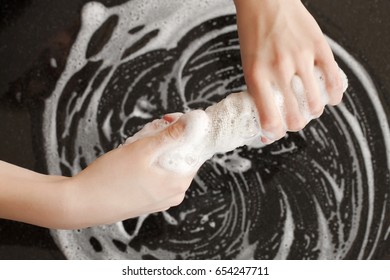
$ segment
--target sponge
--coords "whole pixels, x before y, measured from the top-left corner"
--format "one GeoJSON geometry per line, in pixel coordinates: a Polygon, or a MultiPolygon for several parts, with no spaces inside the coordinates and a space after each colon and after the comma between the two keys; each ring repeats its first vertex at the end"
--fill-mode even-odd
{"type": "MultiPolygon", "coordinates": [[[[216,153],[223,153],[234,150],[238,147],[245,145],[257,147],[261,147],[260,136],[266,136],[262,130],[255,104],[251,96],[248,92],[240,92],[238,93],[232,93],[220,102],[209,107],[205,110],[194,110],[182,115],[180,119],[185,122],[186,126],[185,132],[181,140],[178,145],[160,155],[156,160],[156,164],[167,170],[180,173],[188,173],[193,172],[216,153]]],[[[302,113],[309,122],[313,118],[308,109],[305,90],[302,81],[298,76],[294,76],[291,83],[292,90],[296,96],[302,113]]],[[[163,129],[172,124],[162,120],[155,120],[148,124],[133,136],[127,139],[125,145],[133,142],[138,139],[159,133],[163,129]]],[[[326,89],[324,76],[318,68],[314,68],[314,72],[322,95],[323,104],[327,104],[328,100],[328,94],[326,89]]],[[[284,116],[284,106],[282,94],[275,87],[274,92],[275,100],[281,115],[284,116]]],[[[344,72],[340,68],[340,73],[343,83],[343,92],[348,88],[348,81],[344,72]]]]}

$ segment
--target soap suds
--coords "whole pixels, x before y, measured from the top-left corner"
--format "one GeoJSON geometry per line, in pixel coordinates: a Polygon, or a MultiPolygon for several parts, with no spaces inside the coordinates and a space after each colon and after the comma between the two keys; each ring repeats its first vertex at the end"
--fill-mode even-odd
{"type": "MultiPolygon", "coordinates": [[[[390,140],[389,123],[375,87],[369,75],[360,64],[335,42],[328,39],[341,67],[348,73],[350,85],[341,106],[326,108],[323,116],[298,133],[288,134],[278,142],[258,149],[251,146],[234,148],[247,143],[261,131],[252,111],[240,110],[240,119],[234,120],[236,106],[244,108],[252,101],[247,98],[239,99],[238,106],[234,101],[238,94],[223,99],[228,92],[245,92],[245,88],[236,29],[233,3],[229,0],[200,1],[186,0],[133,0],[109,9],[96,2],[86,4],[82,11],[82,26],[70,52],[65,68],[53,92],[46,100],[42,129],[46,164],[50,174],[74,175],[100,155],[117,147],[138,131],[154,133],[170,124],[158,118],[169,112],[184,112],[192,131],[197,131],[193,144],[206,138],[206,143],[201,143],[202,151],[177,150],[182,158],[178,161],[173,153],[168,153],[157,162],[172,169],[183,168],[174,164],[181,161],[190,166],[201,165],[203,157],[211,157],[201,167],[186,195],[183,203],[164,214],[158,213],[109,225],[73,231],[52,230],[52,235],[65,256],[72,259],[173,259],[296,258],[315,259],[372,258],[382,243],[382,237],[388,235],[388,217],[384,210],[388,205],[390,179],[390,140]],[[113,16],[118,18],[109,41],[90,57],[85,57],[89,42],[102,25],[113,16]],[[221,116],[216,112],[225,110],[226,104],[229,108],[226,116],[221,116]],[[135,42],[144,42],[138,49],[133,47],[135,42]],[[223,122],[233,117],[234,124],[223,122]],[[238,134],[232,127],[242,129],[238,134]]],[[[307,112],[304,88],[295,77],[291,83],[298,97],[301,110],[307,112]]],[[[283,97],[279,92],[277,103],[283,116],[283,97]]]]}
{"type": "MultiPolygon", "coordinates": [[[[252,98],[247,92],[240,92],[231,94],[220,102],[209,107],[205,110],[205,114],[198,110],[184,114],[180,119],[186,123],[187,133],[184,140],[163,154],[157,161],[163,168],[174,172],[183,173],[193,173],[203,163],[217,153],[225,153],[245,145],[258,145],[260,137],[265,136],[261,128],[257,110],[252,98]]],[[[126,142],[129,143],[135,140],[158,133],[163,129],[167,127],[167,122],[162,126],[157,127],[152,124],[157,124],[162,121],[156,120],[147,125],[126,142]]],[[[294,93],[298,98],[299,104],[307,104],[306,98],[307,94],[299,77],[295,76],[292,82],[292,89],[294,93]]],[[[316,79],[325,103],[328,99],[328,94],[325,85],[325,80],[319,69],[315,68],[316,79]]],[[[346,76],[340,68],[341,79],[343,83],[343,91],[347,90],[348,82],[346,76]]],[[[307,119],[312,119],[306,105],[300,105],[307,119]]],[[[278,104],[279,111],[282,112],[284,107],[283,99],[274,103],[278,104]]],[[[276,89],[273,95],[278,100],[278,92],[276,89]]]]}
{"type": "Polygon", "coordinates": [[[57,68],[57,62],[55,58],[51,58],[50,60],[50,64],[52,68],[57,68]]]}

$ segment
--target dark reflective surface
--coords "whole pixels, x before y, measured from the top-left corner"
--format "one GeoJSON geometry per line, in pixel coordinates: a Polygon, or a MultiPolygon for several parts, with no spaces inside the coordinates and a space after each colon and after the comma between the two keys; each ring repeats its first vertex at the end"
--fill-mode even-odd
{"type": "MultiPolygon", "coordinates": [[[[0,130],[0,159],[41,172],[47,172],[42,142],[44,136],[41,132],[43,102],[52,92],[65,64],[69,49],[77,34],[80,22],[80,9],[84,1],[71,1],[71,5],[65,1],[58,1],[54,4],[49,1],[19,1],[17,5],[11,1],[1,2],[0,51],[1,76],[0,83],[0,130]],[[56,67],[52,67],[52,58],[56,58],[56,67]]],[[[323,30],[363,63],[379,89],[380,97],[384,104],[389,104],[390,70],[387,62],[390,58],[387,48],[390,38],[388,34],[390,23],[385,14],[390,8],[386,1],[371,3],[364,2],[310,1],[308,5],[319,22],[323,30]]],[[[0,221],[0,258],[59,258],[63,257],[53,242],[48,230],[9,221],[0,221]]],[[[384,221],[380,221],[385,228],[379,239],[380,244],[373,254],[372,258],[389,258],[389,237],[386,229],[389,225],[388,215],[384,221]]],[[[91,42],[87,52],[90,56],[99,51],[107,38],[96,35],[91,42]]],[[[279,193],[277,189],[271,197],[275,197],[274,203],[270,200],[262,205],[265,209],[277,206],[279,193]]],[[[304,244],[304,234],[298,241],[292,257],[302,258],[299,244],[304,244]]],[[[299,146],[303,142],[292,137],[279,145],[295,143],[299,146]]],[[[124,53],[124,57],[137,50],[138,44],[134,44],[124,53]]],[[[117,140],[104,143],[107,150],[121,140],[119,135],[117,140]]],[[[140,44],[146,44],[155,34],[151,32],[145,36],[140,44]]],[[[110,18],[106,23],[106,28],[110,29],[115,23],[115,18],[110,18]]],[[[123,244],[118,240],[114,243],[119,251],[123,250],[123,244]]],[[[260,249],[259,255],[264,257],[267,253],[265,247],[260,249]]],[[[125,228],[133,229],[132,221],[124,223],[125,228]]],[[[99,249],[99,244],[93,238],[91,242],[93,247],[99,249]]],[[[156,221],[150,221],[145,225],[158,225],[159,217],[156,221]]],[[[272,155],[272,149],[279,150],[271,147],[263,152],[272,155]]],[[[132,29],[133,34],[142,29],[141,26],[132,29]]],[[[155,239],[151,238],[147,243],[152,247],[155,239]]],[[[352,252],[347,258],[356,258],[357,254],[352,252]]],[[[188,199],[187,204],[189,210],[193,206],[188,199]]],[[[275,231],[270,229],[269,236],[278,231],[275,227],[275,231]]],[[[382,195],[386,186],[380,186],[382,195]]],[[[260,223],[256,225],[261,228],[265,226],[260,223]]],[[[91,69],[99,66],[90,64],[91,69]]],[[[136,248],[138,244],[128,244],[136,248]]],[[[268,163],[258,162],[259,166],[268,163]]],[[[266,232],[263,239],[268,240],[266,232]]],[[[274,168],[281,168],[277,163],[274,168]]],[[[200,252],[200,257],[207,256],[200,252]]],[[[386,201],[382,201],[387,209],[386,201]]],[[[109,6],[112,1],[106,1],[109,6]]],[[[228,258],[234,256],[222,255],[228,258]]],[[[293,194],[294,190],[287,190],[293,194]]],[[[149,230],[147,226],[142,230],[149,230]]],[[[309,204],[305,209],[310,209],[309,204]]],[[[359,247],[362,242],[357,242],[359,247]]],[[[64,175],[68,172],[63,170],[64,175]]]]}

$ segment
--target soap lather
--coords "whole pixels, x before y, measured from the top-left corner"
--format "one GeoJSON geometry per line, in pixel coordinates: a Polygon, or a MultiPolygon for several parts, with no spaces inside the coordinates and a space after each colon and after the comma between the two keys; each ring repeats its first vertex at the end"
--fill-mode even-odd
{"type": "MultiPolygon", "coordinates": [[[[156,159],[156,163],[165,169],[180,173],[187,173],[192,172],[215,154],[228,152],[245,145],[256,147],[261,147],[260,137],[267,136],[267,132],[262,130],[255,104],[251,96],[247,91],[231,94],[221,101],[203,110],[194,110],[184,114],[179,118],[186,123],[185,134],[177,146],[163,153],[156,159]]],[[[141,130],[131,137],[126,140],[125,145],[147,136],[153,135],[173,124],[161,119],[147,124],[141,130]]],[[[300,108],[307,121],[313,119],[309,112],[307,102],[305,98],[306,94],[301,80],[298,76],[294,76],[291,86],[293,91],[297,98],[300,108]]],[[[318,68],[314,69],[321,93],[324,104],[328,102],[328,94],[326,89],[324,76],[318,68]]],[[[276,87],[274,93],[275,101],[278,106],[279,112],[284,119],[283,97],[276,87]]],[[[348,80],[344,73],[340,68],[340,73],[343,83],[343,92],[348,88],[348,80]]]]}

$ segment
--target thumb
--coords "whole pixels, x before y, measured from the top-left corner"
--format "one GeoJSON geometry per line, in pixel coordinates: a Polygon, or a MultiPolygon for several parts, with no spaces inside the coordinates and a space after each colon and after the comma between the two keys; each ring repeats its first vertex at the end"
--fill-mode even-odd
{"type": "Polygon", "coordinates": [[[167,115],[163,119],[171,119],[173,120],[168,127],[161,131],[155,135],[153,140],[157,146],[167,148],[176,147],[180,145],[190,146],[198,143],[203,141],[208,131],[209,119],[205,111],[201,110],[194,110],[184,114],[178,113],[167,115]]]}
{"type": "Polygon", "coordinates": [[[184,167],[183,163],[181,147],[185,146],[186,132],[186,125],[185,118],[179,118],[163,130],[147,139],[148,143],[148,151],[152,153],[150,155],[151,162],[157,165],[163,169],[168,171],[172,171],[176,172],[184,167]]]}
{"type": "Polygon", "coordinates": [[[194,110],[181,116],[171,123],[168,126],[152,135],[141,140],[140,146],[143,147],[141,152],[145,152],[153,162],[158,163],[164,169],[177,172],[184,174],[193,174],[205,160],[205,159],[202,153],[202,146],[208,131],[209,119],[206,113],[201,110],[194,110]]]}
{"type": "Polygon", "coordinates": [[[205,160],[202,151],[205,140],[208,130],[208,116],[203,110],[194,110],[183,115],[165,129],[151,139],[153,141],[157,151],[155,159],[154,159],[163,169],[173,171],[182,174],[195,174],[197,170],[205,160]]]}
{"type": "Polygon", "coordinates": [[[159,141],[163,143],[167,141],[176,141],[180,140],[183,136],[185,131],[186,125],[186,124],[182,118],[179,118],[179,119],[170,125],[165,129],[158,134],[157,137],[157,141],[159,141]]]}
{"type": "Polygon", "coordinates": [[[186,121],[182,118],[177,118],[174,122],[170,123],[167,127],[154,135],[148,138],[149,148],[155,151],[159,154],[163,153],[169,149],[174,147],[183,143],[186,130],[186,121]]]}

